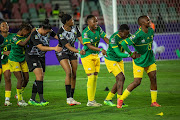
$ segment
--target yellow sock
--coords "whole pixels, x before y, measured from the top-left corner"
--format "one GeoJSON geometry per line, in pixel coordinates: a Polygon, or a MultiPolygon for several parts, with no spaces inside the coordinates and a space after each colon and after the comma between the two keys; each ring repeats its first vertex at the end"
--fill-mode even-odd
{"type": "Polygon", "coordinates": [[[151,97],[152,103],[156,102],[157,96],[157,90],[151,90],[151,97]]]}
{"type": "Polygon", "coordinates": [[[93,89],[94,99],[95,97],[97,84],[97,81],[98,75],[94,75],[94,88],[93,86],[94,90],[93,89]]]}
{"type": "Polygon", "coordinates": [[[22,92],[21,94],[22,90],[23,89],[17,89],[18,101],[21,101],[22,99],[22,92]]]}
{"type": "Polygon", "coordinates": [[[117,94],[117,99],[120,99],[122,95],[117,94]]]}
{"type": "Polygon", "coordinates": [[[113,98],[115,94],[110,91],[107,96],[105,100],[112,100],[112,98],[113,98]]]}
{"type": "Polygon", "coordinates": [[[25,87],[22,87],[22,91],[21,92],[23,93],[25,89],[25,87]]]}
{"type": "Polygon", "coordinates": [[[90,75],[89,77],[88,75],[87,89],[88,100],[91,101],[95,100],[94,99],[94,75],[90,75]]]}
{"type": "Polygon", "coordinates": [[[5,98],[9,98],[10,100],[11,95],[11,91],[5,91],[5,98]]]}
{"type": "Polygon", "coordinates": [[[123,100],[127,98],[130,94],[130,93],[126,88],[122,95],[120,99],[121,100],[123,100]]]}

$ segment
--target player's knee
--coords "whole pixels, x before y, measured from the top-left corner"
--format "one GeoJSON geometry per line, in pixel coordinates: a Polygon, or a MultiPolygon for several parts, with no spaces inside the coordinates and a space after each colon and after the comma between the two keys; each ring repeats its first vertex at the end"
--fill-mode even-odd
{"type": "Polygon", "coordinates": [[[135,81],[134,84],[135,86],[139,86],[141,83],[141,81],[135,81]]]}
{"type": "Polygon", "coordinates": [[[125,79],[124,75],[117,74],[119,75],[116,76],[116,80],[122,82],[126,81],[125,80],[125,79]]]}
{"type": "Polygon", "coordinates": [[[74,80],[76,80],[76,74],[72,74],[73,81],[74,80]]]}

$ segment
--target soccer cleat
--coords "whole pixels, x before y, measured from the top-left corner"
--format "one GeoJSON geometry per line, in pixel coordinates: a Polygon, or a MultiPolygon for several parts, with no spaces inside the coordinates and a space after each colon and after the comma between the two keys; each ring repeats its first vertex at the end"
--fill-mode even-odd
{"type": "Polygon", "coordinates": [[[162,106],[157,103],[158,102],[153,102],[151,105],[151,107],[160,107],[162,106]]]}
{"type": "Polygon", "coordinates": [[[124,102],[122,105],[122,108],[127,107],[128,107],[128,104],[127,106],[124,102]]]}
{"type": "MultiPolygon", "coordinates": [[[[16,93],[15,98],[16,99],[18,100],[18,95],[16,93]]],[[[23,100],[23,97],[22,98],[23,100]]]]}
{"type": "Polygon", "coordinates": [[[113,103],[112,100],[104,100],[104,104],[110,106],[115,106],[117,105],[113,103]]]}
{"type": "Polygon", "coordinates": [[[118,99],[117,102],[117,108],[122,108],[123,102],[123,100],[118,99]]]}
{"type": "Polygon", "coordinates": [[[16,93],[15,98],[16,99],[18,100],[18,95],[16,93]]]}
{"type": "Polygon", "coordinates": [[[43,106],[49,105],[49,102],[48,102],[44,100],[40,102],[40,105],[43,106]]]}
{"type": "Polygon", "coordinates": [[[71,104],[80,105],[82,103],[75,101],[72,97],[71,104]]]}
{"type": "Polygon", "coordinates": [[[31,98],[28,102],[29,105],[38,106],[43,106],[41,104],[36,101],[32,99],[31,98]]]}
{"type": "Polygon", "coordinates": [[[12,104],[12,102],[11,104],[9,100],[5,100],[5,101],[4,105],[7,106],[11,106],[12,104]]]}
{"type": "Polygon", "coordinates": [[[22,107],[29,105],[23,100],[19,101],[17,103],[18,106],[24,106],[22,107]]]}
{"type": "Polygon", "coordinates": [[[98,103],[94,100],[92,101],[88,101],[87,106],[91,106],[98,107],[103,105],[99,103],[98,103]]]}

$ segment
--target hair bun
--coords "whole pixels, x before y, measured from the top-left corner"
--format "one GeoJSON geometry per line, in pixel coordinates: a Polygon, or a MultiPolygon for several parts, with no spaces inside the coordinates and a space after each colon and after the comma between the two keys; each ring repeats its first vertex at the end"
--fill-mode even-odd
{"type": "Polygon", "coordinates": [[[60,19],[61,18],[63,17],[65,13],[64,12],[60,12],[59,15],[60,19]]]}
{"type": "Polygon", "coordinates": [[[47,19],[45,19],[44,22],[44,24],[49,24],[49,20],[47,19]]]}

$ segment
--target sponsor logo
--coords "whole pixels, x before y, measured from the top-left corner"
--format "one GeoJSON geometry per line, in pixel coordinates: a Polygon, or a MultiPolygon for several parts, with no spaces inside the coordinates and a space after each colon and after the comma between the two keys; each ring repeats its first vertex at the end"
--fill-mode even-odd
{"type": "Polygon", "coordinates": [[[145,43],[145,40],[144,39],[140,42],[145,43]]]}
{"type": "Polygon", "coordinates": [[[91,70],[91,68],[88,68],[88,70],[91,70]]]}
{"type": "Polygon", "coordinates": [[[84,33],[84,38],[88,38],[87,33],[84,33]]]}
{"type": "Polygon", "coordinates": [[[137,70],[137,72],[141,72],[141,70],[137,70]]]}
{"type": "Polygon", "coordinates": [[[137,36],[133,35],[130,37],[131,40],[135,38],[137,36]]]}
{"type": "Polygon", "coordinates": [[[113,66],[116,66],[116,63],[114,63],[113,66]]]}
{"type": "Polygon", "coordinates": [[[111,44],[115,44],[115,39],[113,37],[111,40],[111,44]]]}
{"type": "Polygon", "coordinates": [[[37,63],[33,63],[33,66],[37,66],[37,63]]]}

